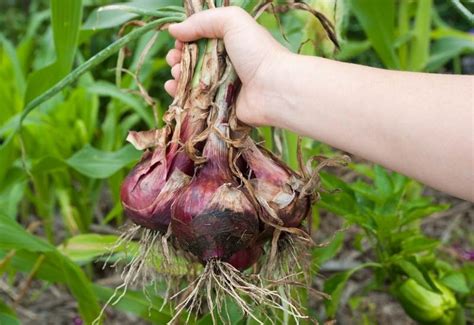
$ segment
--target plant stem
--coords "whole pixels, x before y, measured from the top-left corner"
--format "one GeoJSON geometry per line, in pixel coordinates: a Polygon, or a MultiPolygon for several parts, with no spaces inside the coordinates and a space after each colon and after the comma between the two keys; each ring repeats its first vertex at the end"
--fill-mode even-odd
{"type": "Polygon", "coordinates": [[[297,150],[298,152],[297,146],[298,148],[298,136],[292,132],[290,131],[284,130],[283,133],[285,148],[284,153],[285,159],[289,166],[293,169],[297,169],[299,165],[298,163],[297,150]]]}
{"type": "Polygon", "coordinates": [[[432,12],[432,0],[426,0],[418,2],[415,19],[414,32],[414,37],[411,42],[410,50],[409,67],[408,65],[410,71],[419,71],[423,70],[427,63],[429,57],[430,41],[431,14],[432,12]]]}
{"type": "Polygon", "coordinates": [[[469,11],[461,2],[460,0],[451,0],[452,5],[457,9],[459,13],[461,13],[472,25],[472,23],[474,20],[474,14],[469,11]]]}
{"type": "Polygon", "coordinates": [[[185,15],[174,15],[171,16],[155,20],[131,32],[125,36],[119,39],[78,67],[48,90],[27,104],[21,115],[16,128],[0,146],[0,151],[8,145],[12,141],[14,137],[21,129],[22,123],[27,116],[34,109],[54,96],[62,90],[74,82],[85,73],[101,64],[108,58],[112,56],[127,44],[137,39],[146,33],[167,23],[180,22],[185,19],[185,15]]]}
{"type": "Polygon", "coordinates": [[[129,6],[125,4],[117,4],[115,5],[111,5],[103,7],[98,11],[101,12],[111,10],[115,10],[127,12],[133,14],[140,16],[147,16],[151,17],[164,18],[169,17],[170,13],[184,13],[184,9],[182,7],[174,6],[166,7],[156,10],[149,10],[141,8],[129,6]]]}
{"type": "Polygon", "coordinates": [[[43,94],[27,104],[20,118],[18,128],[20,128],[23,121],[32,110],[51,98],[65,88],[70,85],[86,72],[96,67],[118,51],[127,44],[148,32],[164,24],[174,22],[181,22],[185,16],[179,15],[158,19],[147,24],[133,31],[116,41],[81,65],[56,84],[43,94]]]}
{"type": "MultiPolygon", "coordinates": [[[[401,0],[399,7],[398,30],[399,37],[404,37],[409,31],[409,4],[408,0],[401,0]]],[[[408,52],[408,45],[409,44],[405,43],[400,46],[399,51],[400,66],[403,70],[407,70],[408,52]]]]}

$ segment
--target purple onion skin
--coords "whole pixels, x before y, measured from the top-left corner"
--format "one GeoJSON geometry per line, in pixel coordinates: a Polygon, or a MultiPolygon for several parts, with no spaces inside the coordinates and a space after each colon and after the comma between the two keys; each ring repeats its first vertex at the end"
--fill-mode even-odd
{"type": "Polygon", "coordinates": [[[228,259],[228,263],[236,268],[241,271],[247,269],[256,263],[262,254],[263,250],[261,246],[257,245],[239,251],[234,254],[228,259]]]}
{"type": "Polygon", "coordinates": [[[156,230],[163,233],[167,231],[171,218],[171,206],[178,192],[180,185],[185,185],[184,174],[172,173],[178,170],[188,173],[193,170],[193,163],[185,154],[180,152],[174,157],[167,156],[166,160],[173,158],[174,165],[170,167],[167,161],[152,162],[152,152],[146,152],[141,160],[129,174],[124,181],[121,188],[121,200],[125,215],[128,217],[136,224],[152,230],[156,230]],[[170,180],[171,175],[175,176],[170,180]]]}
{"type": "MultiPolygon", "coordinates": [[[[136,224],[152,230],[156,230],[162,233],[166,233],[170,223],[171,217],[171,206],[181,189],[187,184],[187,180],[185,176],[193,176],[194,172],[194,163],[177,142],[169,142],[167,147],[166,157],[161,157],[153,162],[153,156],[159,156],[164,153],[157,152],[163,148],[157,148],[152,152],[145,152],[141,160],[128,175],[122,184],[121,191],[121,199],[125,215],[128,217],[136,224]]],[[[186,115],[183,119],[179,136],[181,142],[185,142],[203,130],[205,124],[205,120],[197,119],[190,115],[186,115]]]]}
{"type": "MultiPolygon", "coordinates": [[[[254,208],[244,193],[234,183],[225,166],[219,163],[208,162],[203,168],[199,170],[197,175],[174,203],[171,223],[172,231],[182,248],[192,253],[203,263],[211,259],[218,259],[225,262],[229,262],[234,254],[246,249],[254,243],[259,230],[259,221],[254,208]]],[[[245,267],[246,263],[239,256],[235,256],[234,260],[237,268],[245,267]]]]}
{"type": "Polygon", "coordinates": [[[251,181],[253,184],[257,194],[267,201],[274,210],[277,215],[283,222],[283,226],[288,227],[299,227],[306,217],[311,207],[311,200],[308,196],[301,198],[297,197],[299,193],[295,193],[293,200],[286,207],[280,207],[275,203],[271,201],[281,193],[292,193],[290,186],[291,178],[297,176],[292,174],[290,169],[284,167],[280,162],[276,160],[262,148],[257,147],[255,144],[251,144],[243,154],[244,158],[255,176],[251,181]]]}

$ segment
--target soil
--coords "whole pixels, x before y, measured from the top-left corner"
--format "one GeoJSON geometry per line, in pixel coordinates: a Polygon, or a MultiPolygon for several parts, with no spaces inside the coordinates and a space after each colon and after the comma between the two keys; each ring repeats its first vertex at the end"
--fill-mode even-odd
{"type": "MultiPolygon", "coordinates": [[[[377,324],[406,325],[416,324],[408,318],[397,302],[389,295],[383,292],[370,291],[364,295],[362,292],[370,271],[362,271],[355,274],[348,283],[342,295],[342,306],[337,313],[336,324],[363,324],[369,322],[377,324]],[[354,300],[353,296],[363,296],[354,300]]],[[[451,206],[449,210],[438,213],[424,219],[422,226],[425,233],[429,236],[440,239],[448,247],[453,247],[442,252],[455,260],[457,249],[472,249],[474,242],[474,204],[460,200],[430,188],[426,188],[426,194],[433,196],[438,203],[447,203],[451,206]]],[[[38,281],[33,281],[27,293],[18,303],[16,309],[22,324],[30,325],[59,325],[66,324],[83,325],[77,310],[77,304],[65,288],[61,286],[46,286],[38,281]]],[[[363,259],[360,252],[351,247],[353,238],[359,231],[353,227],[346,230],[345,246],[336,258],[321,266],[321,270],[315,278],[316,289],[321,290],[323,281],[335,271],[341,271],[352,267],[363,259]]],[[[314,235],[316,243],[322,243],[331,238],[335,231],[342,228],[342,219],[321,210],[321,221],[319,229],[314,235]]],[[[6,277],[0,278],[0,298],[11,306],[20,293],[25,279],[18,276],[11,284],[11,279],[6,277]]],[[[148,324],[148,322],[139,319],[133,315],[120,312],[109,308],[107,312],[107,324],[148,324]]],[[[114,286],[118,285],[117,276],[114,272],[97,273],[98,281],[114,286]]],[[[315,298],[312,305],[318,315],[324,314],[323,301],[319,298],[315,298]]],[[[343,177],[349,179],[354,176],[346,171],[343,177]]]]}

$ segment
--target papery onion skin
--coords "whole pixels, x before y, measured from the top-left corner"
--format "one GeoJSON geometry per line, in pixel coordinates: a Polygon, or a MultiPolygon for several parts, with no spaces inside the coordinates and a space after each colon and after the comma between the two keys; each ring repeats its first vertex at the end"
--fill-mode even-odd
{"type": "Polygon", "coordinates": [[[183,173],[181,169],[187,170],[192,169],[192,161],[181,159],[172,172],[168,173],[168,163],[161,161],[153,163],[153,153],[147,151],[142,159],[129,174],[124,181],[121,188],[121,200],[125,215],[130,218],[133,222],[148,229],[155,230],[165,233],[169,225],[171,218],[171,206],[178,193],[189,181],[190,177],[183,173]]]}
{"type": "MultiPolygon", "coordinates": [[[[121,190],[121,198],[125,213],[133,222],[146,228],[159,231],[163,233],[167,231],[171,218],[171,206],[181,190],[186,186],[194,172],[194,162],[185,151],[184,144],[203,131],[206,124],[206,110],[216,90],[214,86],[218,81],[218,68],[216,40],[214,40],[207,50],[199,55],[203,56],[205,62],[212,61],[216,64],[206,66],[205,70],[196,71],[194,76],[199,80],[203,78],[210,84],[200,82],[191,88],[189,98],[178,94],[173,102],[173,108],[164,118],[166,125],[163,129],[140,132],[131,132],[128,138],[137,149],[151,149],[152,153],[146,152],[141,160],[123,182],[121,190]]],[[[182,66],[192,70],[194,67],[191,61],[196,61],[195,45],[192,52],[190,47],[183,51],[183,59],[182,66]]],[[[182,87],[190,86],[191,76],[188,71],[187,77],[179,81],[182,87]]],[[[197,150],[203,149],[197,144],[197,150]]]]}
{"type": "Polygon", "coordinates": [[[299,181],[299,176],[292,171],[281,162],[263,148],[258,147],[250,138],[246,142],[246,147],[242,155],[248,165],[254,176],[250,181],[253,186],[255,194],[267,202],[269,206],[282,221],[284,227],[299,227],[308,214],[311,208],[311,198],[308,196],[299,197],[299,193],[292,186],[292,184],[299,181]]]}
{"type": "Polygon", "coordinates": [[[213,258],[228,262],[232,256],[239,251],[247,248],[255,241],[259,228],[258,218],[252,205],[245,194],[233,183],[232,179],[219,172],[220,167],[213,164],[207,164],[191,182],[187,188],[174,203],[171,223],[172,231],[183,248],[193,254],[203,263],[213,258]]]}

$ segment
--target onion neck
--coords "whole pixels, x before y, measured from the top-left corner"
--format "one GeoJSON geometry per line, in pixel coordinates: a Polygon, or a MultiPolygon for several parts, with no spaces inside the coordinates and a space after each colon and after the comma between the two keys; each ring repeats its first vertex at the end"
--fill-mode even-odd
{"type": "Polygon", "coordinates": [[[186,101],[182,103],[184,111],[182,117],[177,116],[180,121],[179,127],[176,128],[173,134],[168,156],[172,158],[176,155],[180,148],[182,143],[185,143],[203,131],[205,127],[205,112],[208,108],[211,100],[215,95],[217,88],[220,68],[219,61],[219,44],[217,39],[202,39],[197,42],[198,50],[198,55],[197,60],[192,77],[187,88],[183,88],[182,98],[189,91],[186,101]]]}
{"type": "Polygon", "coordinates": [[[225,73],[227,73],[226,79],[224,80],[217,91],[212,113],[216,115],[210,126],[210,133],[203,152],[204,155],[207,159],[206,166],[209,166],[212,170],[216,168],[231,176],[232,174],[229,168],[228,153],[227,145],[222,136],[229,137],[229,127],[228,123],[229,113],[235,97],[236,87],[238,80],[237,76],[233,68],[225,73]]]}

